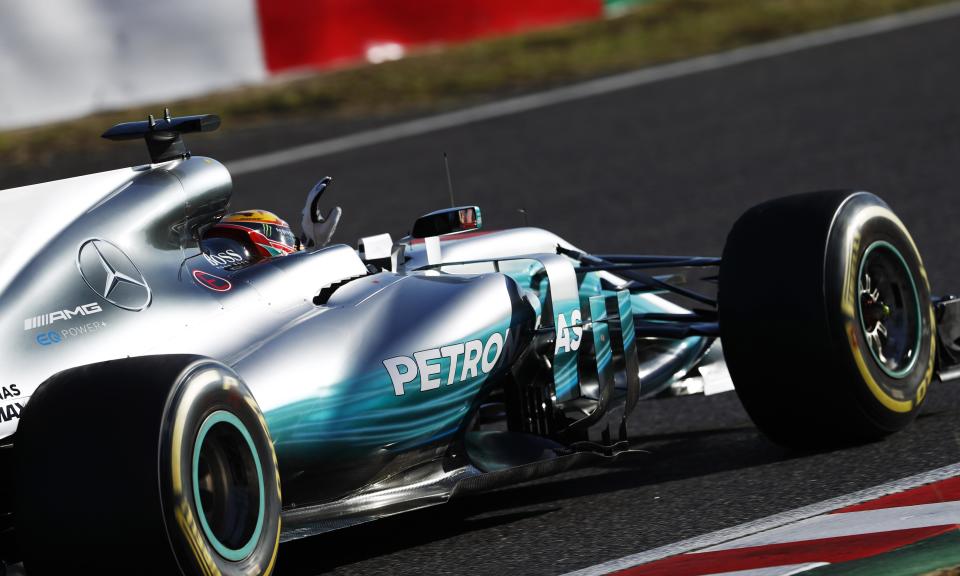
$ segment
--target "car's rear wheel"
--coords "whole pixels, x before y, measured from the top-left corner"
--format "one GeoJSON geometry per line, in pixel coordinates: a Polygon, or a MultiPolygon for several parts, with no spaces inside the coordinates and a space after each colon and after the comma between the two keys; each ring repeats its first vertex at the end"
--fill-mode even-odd
{"type": "Polygon", "coordinates": [[[118,574],[263,575],[272,572],[278,547],[281,505],[277,465],[268,431],[256,403],[236,374],[220,363],[188,355],[126,359],[81,367],[57,374],[39,388],[23,411],[15,443],[18,456],[17,512],[16,527],[27,570],[31,575],[78,573],[118,574]]]}
{"type": "Polygon", "coordinates": [[[933,374],[935,342],[933,311],[927,277],[919,253],[906,228],[882,200],[866,192],[821,192],[776,199],[750,209],[735,224],[726,241],[721,265],[719,305],[722,337],[726,359],[739,397],[756,425],[775,442],[794,447],[822,447],[873,440],[902,429],[915,418],[933,374]]]}

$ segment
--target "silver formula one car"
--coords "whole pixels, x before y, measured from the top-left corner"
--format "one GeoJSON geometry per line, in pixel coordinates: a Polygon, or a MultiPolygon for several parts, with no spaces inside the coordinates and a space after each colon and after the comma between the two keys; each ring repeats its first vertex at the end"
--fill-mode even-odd
{"type": "Polygon", "coordinates": [[[324,218],[318,204],[330,180],[324,179],[308,196],[301,239],[257,211],[225,217],[232,181],[223,164],[187,153],[181,134],[216,129],[217,116],[166,117],[122,124],[103,134],[110,139],[146,139],[152,164],[1,191],[3,207],[23,220],[4,227],[0,280],[2,395],[0,433],[4,475],[3,558],[24,561],[28,574],[106,573],[263,575],[273,571],[279,543],[446,501],[455,496],[614,459],[630,452],[631,414],[638,401],[679,394],[735,389],[760,430],[776,442],[799,449],[873,440],[903,428],[914,418],[932,381],[957,374],[958,299],[931,297],[922,261],[905,227],[882,200],[866,192],[824,192],[781,198],[755,207],[736,221],[721,258],[590,254],[541,228],[484,231],[479,207],[441,209],[416,220],[408,237],[395,241],[385,234],[361,239],[357,246],[329,244],[340,210],[324,218]]]}

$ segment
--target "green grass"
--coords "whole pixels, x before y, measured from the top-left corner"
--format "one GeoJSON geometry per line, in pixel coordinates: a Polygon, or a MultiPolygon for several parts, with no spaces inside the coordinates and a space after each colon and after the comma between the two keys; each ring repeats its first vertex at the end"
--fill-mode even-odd
{"type": "MultiPolygon", "coordinates": [[[[225,129],[280,119],[315,118],[348,118],[407,114],[468,104],[511,93],[557,85],[583,79],[729,49],[799,33],[944,2],[940,0],[658,0],[618,18],[454,46],[442,51],[425,50],[397,62],[364,66],[169,103],[176,115],[206,112],[221,114],[225,129]]],[[[47,160],[51,155],[82,143],[85,150],[94,151],[107,147],[97,136],[111,124],[161,112],[159,105],[98,114],[72,121],[24,130],[0,132],[0,166],[47,160]]]]}
{"type": "Polygon", "coordinates": [[[960,531],[956,530],[929,538],[885,553],[850,561],[831,564],[805,572],[811,576],[957,576],[960,572],[958,565],[960,561],[960,531]]]}

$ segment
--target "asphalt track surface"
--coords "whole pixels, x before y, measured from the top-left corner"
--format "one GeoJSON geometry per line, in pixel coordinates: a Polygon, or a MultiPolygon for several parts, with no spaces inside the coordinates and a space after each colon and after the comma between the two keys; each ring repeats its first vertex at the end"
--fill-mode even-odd
{"type": "MultiPolygon", "coordinates": [[[[236,178],[235,208],[266,207],[296,220],[304,193],[323,174],[337,178],[329,197],[345,209],[339,239],[352,243],[358,235],[386,231],[402,235],[418,215],[449,203],[440,154],[450,155],[457,202],[480,204],[489,228],[523,224],[517,208],[526,208],[531,224],[549,228],[588,250],[718,255],[727,232],[741,211],[760,201],[785,194],[825,188],[867,188],[886,199],[911,230],[924,258],[935,293],[960,292],[960,33],[960,17],[947,20],[691,76],[365,148],[236,178]]],[[[960,384],[933,386],[921,417],[906,431],[876,444],[816,454],[786,453],[758,434],[732,394],[642,402],[634,418],[635,444],[649,453],[611,467],[591,468],[282,546],[278,572],[282,576],[322,574],[559,574],[960,461],[960,384]]],[[[245,131],[228,140],[192,138],[194,151],[225,161],[370,127],[385,119],[358,123],[293,122],[245,131]]],[[[0,188],[139,162],[144,151],[118,148],[118,156],[108,159],[77,154],[48,167],[0,174],[0,188]]],[[[784,370],[802,359],[803,342],[782,333],[784,370]]],[[[763,283],[766,266],[790,266],[789,262],[757,262],[757,281],[763,283]]]]}

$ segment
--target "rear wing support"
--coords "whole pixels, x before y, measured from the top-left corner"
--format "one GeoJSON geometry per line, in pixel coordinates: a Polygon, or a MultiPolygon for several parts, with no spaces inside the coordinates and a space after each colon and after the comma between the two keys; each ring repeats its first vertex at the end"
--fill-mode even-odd
{"type": "Polygon", "coordinates": [[[163,118],[158,120],[149,114],[147,120],[122,123],[115,125],[102,134],[102,138],[118,141],[144,138],[153,164],[189,157],[190,153],[186,148],[181,135],[186,133],[215,131],[220,125],[220,117],[212,114],[171,117],[169,109],[165,109],[163,118]]]}

